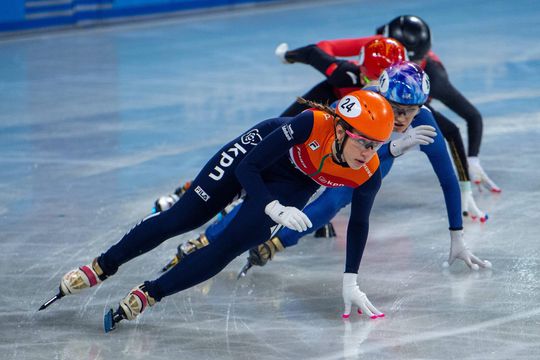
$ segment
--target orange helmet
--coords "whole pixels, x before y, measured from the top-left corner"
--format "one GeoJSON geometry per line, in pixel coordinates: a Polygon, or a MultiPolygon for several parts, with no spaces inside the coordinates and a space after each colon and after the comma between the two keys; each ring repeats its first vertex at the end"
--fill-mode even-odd
{"type": "Polygon", "coordinates": [[[394,115],[390,103],[381,95],[373,91],[359,90],[351,93],[340,99],[336,107],[337,114],[342,121],[346,123],[344,127],[349,127],[356,130],[370,139],[384,142],[388,140],[393,129],[394,115]]]}
{"type": "Polygon", "coordinates": [[[401,43],[394,39],[390,38],[378,38],[368,42],[360,51],[359,62],[361,73],[366,76],[370,80],[377,80],[378,78],[385,69],[394,63],[408,60],[406,49],[401,43]]]}

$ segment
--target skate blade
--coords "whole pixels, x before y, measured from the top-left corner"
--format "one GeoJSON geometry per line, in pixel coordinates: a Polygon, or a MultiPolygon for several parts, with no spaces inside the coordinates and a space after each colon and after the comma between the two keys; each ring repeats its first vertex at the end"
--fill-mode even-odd
{"type": "Polygon", "coordinates": [[[237,276],[237,280],[238,280],[246,276],[249,269],[253,266],[252,264],[248,262],[241,270],[238,274],[237,276]]]}
{"type": "Polygon", "coordinates": [[[39,311],[43,310],[50,306],[50,305],[58,300],[64,296],[64,295],[60,290],[57,294],[44,303],[38,310],[39,311]]]}
{"type": "Polygon", "coordinates": [[[170,262],[161,269],[161,272],[164,273],[166,272],[175,266],[179,263],[178,258],[175,256],[170,262]]]}
{"type": "Polygon", "coordinates": [[[104,329],[105,333],[108,333],[116,329],[116,323],[114,320],[114,310],[111,308],[104,316],[104,329]]]}

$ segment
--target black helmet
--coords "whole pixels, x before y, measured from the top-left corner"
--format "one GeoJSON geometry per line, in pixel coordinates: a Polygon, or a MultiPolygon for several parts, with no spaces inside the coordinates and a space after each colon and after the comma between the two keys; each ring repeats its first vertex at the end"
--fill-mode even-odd
{"type": "Polygon", "coordinates": [[[417,16],[411,15],[403,15],[395,18],[387,24],[377,28],[376,32],[385,36],[393,38],[399,41],[406,47],[410,60],[418,60],[424,58],[431,47],[431,38],[429,26],[422,19],[417,16]]]}

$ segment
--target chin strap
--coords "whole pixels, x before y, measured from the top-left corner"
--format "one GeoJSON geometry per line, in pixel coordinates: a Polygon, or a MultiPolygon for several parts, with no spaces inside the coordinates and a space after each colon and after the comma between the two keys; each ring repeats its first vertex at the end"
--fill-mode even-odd
{"type": "Polygon", "coordinates": [[[343,157],[343,149],[347,140],[349,137],[345,132],[343,139],[341,143],[338,141],[338,139],[336,131],[336,127],[339,123],[344,129],[351,131],[353,129],[352,128],[349,124],[344,121],[340,119],[336,119],[336,117],[334,117],[335,124],[334,128],[335,142],[336,153],[335,155],[337,162],[340,166],[347,167],[349,167],[343,157]]]}

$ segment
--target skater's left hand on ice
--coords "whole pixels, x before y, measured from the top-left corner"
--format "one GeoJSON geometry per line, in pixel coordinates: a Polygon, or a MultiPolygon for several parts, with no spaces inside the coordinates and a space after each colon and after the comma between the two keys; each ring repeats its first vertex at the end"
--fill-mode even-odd
{"type": "Polygon", "coordinates": [[[466,245],[463,236],[463,230],[450,230],[451,242],[450,252],[449,257],[447,261],[443,263],[443,267],[447,267],[453,264],[456,259],[460,259],[466,263],[468,267],[474,270],[478,270],[480,268],[490,268],[493,266],[489,261],[480,259],[471,252],[466,245]]]}
{"type": "Polygon", "coordinates": [[[471,216],[472,220],[476,220],[477,218],[483,223],[488,220],[488,215],[479,209],[474,199],[472,192],[471,185],[470,181],[461,181],[459,182],[461,193],[461,197],[462,211],[464,216],[471,216]]]}
{"type": "Polygon", "coordinates": [[[357,282],[357,274],[353,273],[344,273],[343,280],[343,297],[345,308],[342,317],[345,319],[349,318],[352,305],[358,306],[358,313],[360,314],[364,313],[372,319],[375,319],[379,317],[384,317],[384,314],[372,305],[364,292],[360,291],[357,282]]]}
{"type": "Polygon", "coordinates": [[[480,186],[482,186],[486,188],[490,191],[494,193],[500,193],[501,191],[500,187],[497,186],[487,175],[480,164],[480,161],[478,157],[468,157],[468,162],[469,172],[471,179],[475,184],[479,185],[479,189],[481,189],[480,186]]]}
{"type": "Polygon", "coordinates": [[[278,224],[282,225],[292,230],[295,230],[299,232],[305,231],[313,226],[309,218],[300,210],[295,207],[285,206],[281,205],[278,200],[275,200],[266,205],[265,209],[265,213],[274,221],[278,224]]]}

